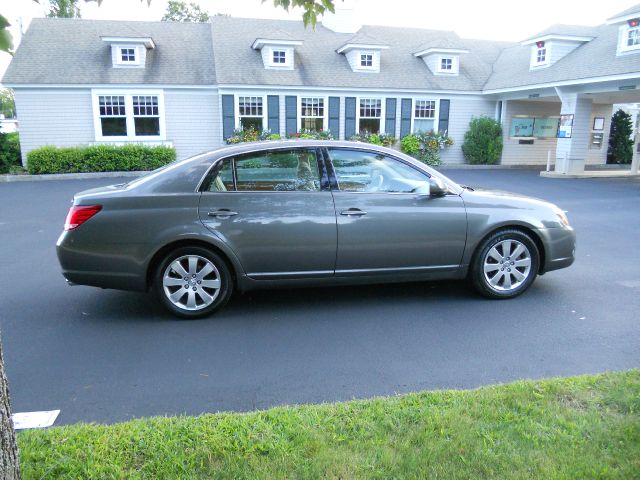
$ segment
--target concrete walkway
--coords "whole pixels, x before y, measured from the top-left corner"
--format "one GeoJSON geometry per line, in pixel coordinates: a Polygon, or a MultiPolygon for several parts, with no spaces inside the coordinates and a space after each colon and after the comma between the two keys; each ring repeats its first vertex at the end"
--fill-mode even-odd
{"type": "Polygon", "coordinates": [[[632,173],[631,170],[622,170],[609,169],[605,170],[586,170],[583,172],[572,174],[565,174],[553,171],[541,171],[540,176],[548,178],[562,178],[566,179],[589,178],[631,178],[640,177],[640,173],[632,173]]]}

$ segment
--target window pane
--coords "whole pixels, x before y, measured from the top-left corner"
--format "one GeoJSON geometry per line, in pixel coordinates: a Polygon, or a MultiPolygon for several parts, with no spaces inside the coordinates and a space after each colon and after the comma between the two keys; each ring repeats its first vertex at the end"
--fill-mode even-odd
{"type": "Polygon", "coordinates": [[[360,99],[360,118],[381,118],[381,99],[360,99]]]}
{"type": "Polygon", "coordinates": [[[283,64],[286,63],[286,55],[285,51],[273,51],[273,63],[283,64]]]}
{"type": "Polygon", "coordinates": [[[397,160],[376,153],[350,150],[330,149],[329,153],[335,172],[340,191],[367,192],[412,193],[428,185],[428,177],[421,172],[397,160]]]}
{"type": "Polygon", "coordinates": [[[413,128],[414,133],[417,132],[428,132],[434,129],[434,120],[426,119],[420,119],[416,118],[414,121],[414,130],[413,128]]]}
{"type": "Polygon", "coordinates": [[[125,107],[124,96],[110,96],[99,96],[99,112],[100,116],[126,116],[125,107]]]}
{"type": "Polygon", "coordinates": [[[414,114],[415,118],[435,118],[435,101],[423,100],[415,100],[415,110],[414,114]]]}
{"type": "Polygon", "coordinates": [[[135,129],[135,136],[156,136],[160,135],[159,121],[159,117],[134,117],[135,129]]]}
{"type": "Polygon", "coordinates": [[[263,125],[262,118],[249,117],[245,117],[240,120],[242,130],[243,129],[246,130],[252,127],[255,131],[262,131],[263,125]]]}
{"type": "Polygon", "coordinates": [[[101,119],[102,136],[127,136],[126,118],[106,117],[101,119]]]}
{"type": "Polygon", "coordinates": [[[301,118],[301,127],[305,129],[315,131],[319,131],[323,130],[323,123],[324,123],[322,118],[301,118]]]}
{"type": "Polygon", "coordinates": [[[360,126],[360,132],[376,133],[380,133],[380,119],[373,119],[361,118],[359,128],[360,126]]]}
{"type": "Polygon", "coordinates": [[[640,45],[640,29],[636,28],[634,28],[629,30],[628,34],[628,38],[627,45],[630,46],[640,45]]]}
{"type": "Polygon", "coordinates": [[[244,156],[236,159],[237,191],[320,191],[320,180],[317,160],[314,152],[306,150],[297,150],[266,152],[244,156]]]}
{"type": "Polygon", "coordinates": [[[234,190],[232,169],[230,160],[225,160],[215,179],[210,183],[208,191],[217,191],[221,192],[226,191],[232,191],[234,190]]]}

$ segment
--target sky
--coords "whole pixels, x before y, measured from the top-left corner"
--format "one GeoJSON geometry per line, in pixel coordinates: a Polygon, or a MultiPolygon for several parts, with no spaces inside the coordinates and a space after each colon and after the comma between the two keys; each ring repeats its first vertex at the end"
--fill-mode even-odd
{"type": "MultiPolygon", "coordinates": [[[[596,25],[603,23],[608,18],[636,4],[639,0],[609,0],[605,2],[590,0],[539,0],[526,2],[514,0],[397,0],[347,0],[355,3],[356,17],[363,24],[415,27],[439,30],[454,30],[461,38],[471,38],[514,41],[522,40],[553,24],[596,25]]],[[[86,19],[138,20],[159,21],[166,9],[167,0],[131,0],[103,0],[100,5],[94,1],[87,2],[80,0],[81,16],[86,19]]],[[[288,13],[281,8],[274,7],[272,0],[191,0],[210,14],[223,13],[239,17],[270,18],[301,20],[301,13],[299,9],[288,13]]],[[[14,39],[19,42],[19,24],[25,31],[33,17],[45,17],[48,10],[47,0],[0,0],[0,12],[11,22],[14,39]]],[[[0,53],[0,76],[2,76],[11,58],[8,54],[0,53]]]]}

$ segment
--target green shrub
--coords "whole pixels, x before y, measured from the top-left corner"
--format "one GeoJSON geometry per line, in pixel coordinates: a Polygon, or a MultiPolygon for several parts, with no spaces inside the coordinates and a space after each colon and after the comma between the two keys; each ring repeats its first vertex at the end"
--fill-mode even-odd
{"type": "Polygon", "coordinates": [[[362,131],[359,133],[354,135],[349,138],[350,141],[358,141],[382,146],[389,147],[393,146],[397,141],[396,137],[390,134],[384,133],[371,133],[367,131],[362,131]]]}
{"type": "Polygon", "coordinates": [[[454,143],[452,138],[445,133],[435,132],[432,130],[428,132],[417,132],[403,137],[400,143],[401,151],[417,159],[426,164],[434,166],[441,164],[440,151],[450,146],[454,143]]]}
{"type": "Polygon", "coordinates": [[[500,123],[496,120],[492,118],[483,116],[472,119],[469,125],[469,129],[465,134],[462,149],[466,161],[471,164],[497,164],[501,157],[503,147],[502,130],[500,123]]]}
{"type": "Polygon", "coordinates": [[[29,152],[27,156],[27,169],[30,174],[69,173],[90,172],[123,171],[134,171],[153,170],[173,161],[176,157],[175,148],[163,146],[148,146],[136,144],[119,146],[111,145],[96,145],[85,147],[70,147],[60,148],[52,146],[46,146],[29,152]]]}
{"type": "Polygon", "coordinates": [[[607,155],[607,163],[629,164],[632,160],[633,154],[633,147],[634,141],[632,137],[633,131],[632,116],[620,109],[613,114],[611,121],[611,125],[609,139],[609,143],[607,155]]]}
{"type": "Polygon", "coordinates": [[[17,131],[12,133],[0,133],[0,173],[7,173],[13,171],[21,166],[21,155],[19,137],[17,131]]]}
{"type": "Polygon", "coordinates": [[[326,140],[335,140],[330,130],[321,130],[317,131],[308,129],[301,128],[298,132],[290,134],[286,137],[289,139],[303,139],[326,140]]]}

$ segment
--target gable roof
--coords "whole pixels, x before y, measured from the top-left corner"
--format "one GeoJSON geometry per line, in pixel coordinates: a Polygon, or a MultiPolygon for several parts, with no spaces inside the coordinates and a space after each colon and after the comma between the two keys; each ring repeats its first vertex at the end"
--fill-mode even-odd
{"type": "Polygon", "coordinates": [[[607,23],[608,22],[616,21],[618,19],[623,19],[626,17],[634,15],[640,15],[640,4],[637,4],[607,19],[607,23]]]}
{"type": "Polygon", "coordinates": [[[558,36],[581,37],[596,37],[599,27],[575,25],[555,24],[522,41],[524,42],[548,36],[558,36]]]}
{"type": "Polygon", "coordinates": [[[593,28],[593,40],[584,43],[549,67],[534,70],[530,70],[530,58],[531,46],[517,45],[504,49],[494,65],[494,72],[484,86],[484,90],[490,90],[592,78],[622,74],[637,73],[640,77],[640,54],[616,56],[618,37],[618,27],[614,25],[602,25],[593,28]]]}
{"type": "Polygon", "coordinates": [[[132,22],[50,18],[34,18],[2,80],[5,84],[142,84],[211,85],[215,83],[215,76],[210,28],[209,24],[161,22],[132,22]],[[111,45],[102,41],[100,37],[151,37],[156,47],[147,51],[146,68],[112,68],[111,45]]]}
{"type": "Polygon", "coordinates": [[[379,26],[363,26],[356,35],[336,33],[318,24],[315,29],[305,28],[303,22],[225,17],[212,17],[211,25],[217,83],[221,85],[278,85],[324,87],[422,89],[472,91],[479,91],[491,73],[491,64],[496,59],[501,48],[509,44],[501,42],[463,41],[454,32],[379,26]],[[249,48],[256,37],[268,37],[268,31],[282,30],[303,41],[302,45],[296,48],[295,70],[286,70],[265,69],[259,53],[249,48]],[[444,44],[459,46],[470,50],[461,63],[459,76],[435,76],[430,72],[422,59],[414,57],[413,53],[421,46],[440,47],[444,44]],[[336,50],[348,43],[374,43],[390,47],[382,51],[380,73],[353,72],[344,55],[337,54],[336,50]]]}

